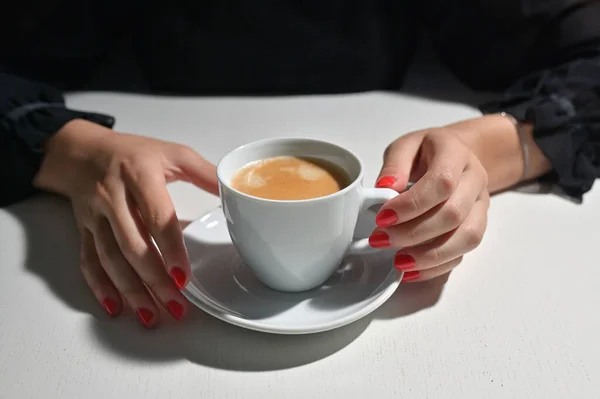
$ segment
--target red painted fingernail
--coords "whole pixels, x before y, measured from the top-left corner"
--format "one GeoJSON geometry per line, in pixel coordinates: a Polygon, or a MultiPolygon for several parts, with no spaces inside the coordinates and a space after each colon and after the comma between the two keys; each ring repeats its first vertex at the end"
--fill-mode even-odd
{"type": "Polygon", "coordinates": [[[379,212],[376,216],[376,224],[380,227],[387,227],[391,225],[392,225],[398,221],[398,216],[396,212],[394,210],[390,209],[386,209],[379,212]]]}
{"type": "Polygon", "coordinates": [[[404,282],[414,280],[418,278],[419,278],[419,272],[417,271],[407,271],[409,272],[404,272],[404,274],[402,280],[404,282]]]}
{"type": "Polygon", "coordinates": [[[414,258],[412,256],[405,254],[400,253],[396,253],[395,257],[394,258],[394,264],[395,268],[399,270],[404,271],[408,270],[414,267],[416,263],[414,258]]]}
{"type": "Polygon", "coordinates": [[[144,308],[140,308],[137,310],[137,314],[139,318],[144,325],[144,326],[149,327],[154,317],[153,313],[150,309],[144,308]]]}
{"type": "Polygon", "coordinates": [[[391,188],[394,184],[396,182],[396,178],[395,178],[391,176],[382,176],[376,183],[376,187],[379,188],[391,188]]]}
{"type": "Polygon", "coordinates": [[[389,236],[384,232],[382,231],[374,231],[369,238],[369,245],[374,248],[381,248],[390,246],[391,244],[389,236]]]}
{"type": "Polygon", "coordinates": [[[118,308],[117,303],[110,298],[105,298],[102,303],[102,305],[107,313],[111,316],[112,316],[116,315],[118,308]]]}
{"type": "Polygon", "coordinates": [[[174,300],[172,300],[167,303],[167,306],[172,315],[178,320],[181,320],[183,316],[184,308],[180,303],[174,300]]]}
{"type": "Polygon", "coordinates": [[[177,287],[180,290],[184,288],[186,284],[186,276],[183,270],[178,267],[173,267],[170,272],[171,276],[177,287]]]}

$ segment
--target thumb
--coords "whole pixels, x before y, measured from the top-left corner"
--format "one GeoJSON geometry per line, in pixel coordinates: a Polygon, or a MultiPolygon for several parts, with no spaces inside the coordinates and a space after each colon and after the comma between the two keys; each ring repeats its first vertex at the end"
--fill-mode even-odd
{"type": "Polygon", "coordinates": [[[180,167],[183,174],[183,178],[197,187],[215,195],[219,195],[218,187],[218,183],[216,170],[216,166],[205,159],[195,151],[186,147],[182,147],[186,149],[175,154],[175,163],[180,167]]]}
{"type": "Polygon", "coordinates": [[[396,140],[387,147],[384,153],[383,165],[381,170],[377,179],[376,187],[381,188],[391,188],[399,192],[403,191],[407,188],[411,174],[412,169],[421,146],[424,134],[418,133],[412,133],[401,137],[396,140]]]}

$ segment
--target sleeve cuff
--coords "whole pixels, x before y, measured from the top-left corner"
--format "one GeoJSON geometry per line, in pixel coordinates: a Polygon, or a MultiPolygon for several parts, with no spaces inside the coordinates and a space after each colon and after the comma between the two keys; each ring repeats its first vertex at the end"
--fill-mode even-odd
{"type": "Polygon", "coordinates": [[[62,103],[31,103],[16,108],[4,115],[0,121],[0,130],[4,130],[6,134],[0,134],[3,144],[7,148],[2,151],[7,158],[12,171],[4,171],[10,189],[7,194],[0,196],[1,206],[7,205],[25,198],[36,192],[31,183],[40,169],[44,155],[43,149],[45,142],[68,122],[75,119],[84,119],[110,128],[114,127],[115,120],[112,116],[96,113],[67,109],[62,103]]]}
{"type": "Polygon", "coordinates": [[[539,179],[539,183],[548,186],[551,192],[578,203],[582,202],[584,194],[592,188],[596,178],[600,177],[600,98],[597,91],[600,87],[600,60],[596,59],[574,61],[550,70],[541,71],[522,79],[505,92],[504,98],[481,106],[480,109],[486,114],[504,111],[523,121],[531,123],[534,127],[534,140],[551,164],[553,171],[539,179]]]}
{"type": "Polygon", "coordinates": [[[46,140],[62,128],[65,124],[74,119],[84,119],[104,126],[111,129],[114,126],[115,120],[112,116],[96,113],[68,109],[61,103],[43,103],[39,102],[26,104],[16,108],[4,116],[5,121],[9,124],[9,131],[11,131],[33,152],[42,154],[43,150],[43,146],[46,140]]]}

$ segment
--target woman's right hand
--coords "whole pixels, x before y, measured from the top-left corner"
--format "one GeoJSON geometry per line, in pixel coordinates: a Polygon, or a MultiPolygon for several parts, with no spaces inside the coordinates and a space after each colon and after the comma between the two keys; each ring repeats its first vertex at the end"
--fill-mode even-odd
{"type": "Polygon", "coordinates": [[[186,181],[214,194],[218,194],[216,168],[189,147],[135,135],[123,134],[83,120],[72,120],[47,142],[43,164],[34,181],[35,187],[65,195],[71,200],[76,221],[81,237],[81,270],[86,281],[97,299],[112,317],[121,313],[125,302],[136,314],[144,326],[153,328],[159,321],[159,310],[153,297],[178,320],[187,312],[187,301],[180,292],[187,282],[190,274],[190,266],[180,225],[166,186],[169,182],[179,180],[186,181]]]}

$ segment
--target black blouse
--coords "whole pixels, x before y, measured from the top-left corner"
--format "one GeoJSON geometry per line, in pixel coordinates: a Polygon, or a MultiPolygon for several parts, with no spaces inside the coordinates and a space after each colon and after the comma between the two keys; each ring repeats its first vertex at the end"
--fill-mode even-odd
{"type": "Polygon", "coordinates": [[[233,95],[331,93],[400,89],[421,29],[430,35],[443,63],[465,84],[476,90],[501,92],[500,100],[480,106],[484,113],[505,111],[534,125],[534,137],[554,168],[547,177],[559,191],[579,201],[600,174],[600,1],[553,0],[431,0],[427,2],[388,0],[313,0],[302,2],[290,0],[175,2],[143,2],[139,0],[21,0],[2,10],[6,17],[0,28],[0,207],[17,202],[35,193],[31,183],[43,160],[42,142],[73,118],[85,118],[112,128],[114,120],[111,116],[68,109],[61,93],[74,90],[132,90],[142,92],[199,95],[233,95]]]}

